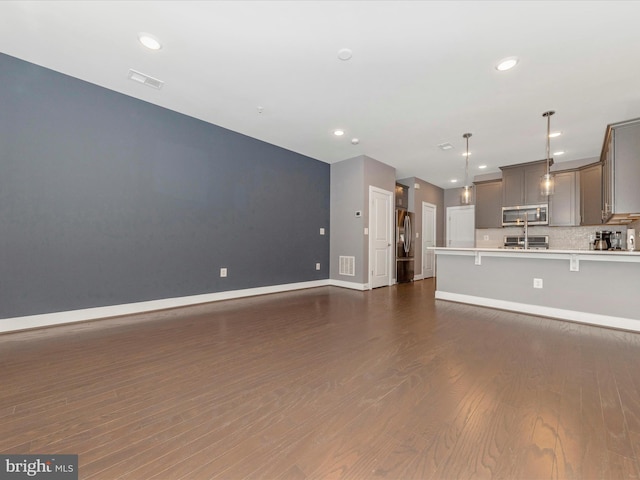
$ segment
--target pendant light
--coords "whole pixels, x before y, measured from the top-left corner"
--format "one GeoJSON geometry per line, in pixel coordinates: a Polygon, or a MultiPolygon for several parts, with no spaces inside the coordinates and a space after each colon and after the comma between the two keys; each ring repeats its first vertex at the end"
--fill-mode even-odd
{"type": "Polygon", "coordinates": [[[473,191],[473,187],[469,183],[468,177],[469,155],[469,138],[473,135],[470,133],[463,134],[463,138],[466,139],[466,150],[465,173],[465,184],[461,196],[461,205],[468,205],[472,204],[473,191]]]}
{"type": "Polygon", "coordinates": [[[544,112],[542,116],[547,118],[547,125],[546,148],[546,174],[541,177],[540,186],[540,194],[544,196],[554,195],[554,179],[550,171],[551,160],[550,159],[550,120],[551,116],[555,114],[555,111],[548,111],[544,112]]]}

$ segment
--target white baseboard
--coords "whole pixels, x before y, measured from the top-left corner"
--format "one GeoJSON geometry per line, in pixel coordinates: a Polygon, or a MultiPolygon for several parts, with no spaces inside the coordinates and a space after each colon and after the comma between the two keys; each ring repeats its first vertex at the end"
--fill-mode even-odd
{"type": "Polygon", "coordinates": [[[329,279],[327,284],[334,286],[362,291],[369,290],[370,288],[369,284],[364,284],[333,279],[329,279]]]}
{"type": "Polygon", "coordinates": [[[494,308],[502,310],[514,311],[528,314],[555,318],[574,322],[632,331],[636,331],[640,332],[640,320],[621,317],[615,317],[598,314],[535,305],[467,295],[448,292],[436,291],[435,298],[443,300],[494,308]]]}
{"type": "Polygon", "coordinates": [[[0,333],[31,329],[78,322],[142,313],[153,311],[246,297],[333,285],[342,287],[333,280],[320,280],[246,289],[189,296],[117,305],[35,315],[19,317],[0,319],[0,333]]]}

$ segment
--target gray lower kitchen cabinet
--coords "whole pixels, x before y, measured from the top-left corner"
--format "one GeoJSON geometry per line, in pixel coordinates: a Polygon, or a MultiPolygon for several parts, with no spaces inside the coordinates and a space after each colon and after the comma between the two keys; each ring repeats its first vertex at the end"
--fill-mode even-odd
{"type": "Polygon", "coordinates": [[[549,226],[576,226],[580,224],[579,194],[580,190],[579,181],[579,176],[577,171],[562,171],[554,174],[554,180],[555,186],[553,195],[549,197],[549,226]]]}
{"type": "Polygon", "coordinates": [[[503,186],[502,197],[503,206],[509,206],[530,205],[543,204],[548,202],[548,197],[540,195],[540,182],[541,178],[546,172],[546,160],[504,167],[500,167],[502,171],[503,186]]]}
{"type": "Polygon", "coordinates": [[[488,181],[475,183],[475,218],[476,228],[498,228],[502,226],[502,219],[501,210],[503,197],[502,194],[502,179],[488,181]]]}
{"type": "Polygon", "coordinates": [[[580,207],[581,225],[600,225],[602,222],[602,163],[598,163],[589,165],[580,169],[579,174],[580,207]]]}

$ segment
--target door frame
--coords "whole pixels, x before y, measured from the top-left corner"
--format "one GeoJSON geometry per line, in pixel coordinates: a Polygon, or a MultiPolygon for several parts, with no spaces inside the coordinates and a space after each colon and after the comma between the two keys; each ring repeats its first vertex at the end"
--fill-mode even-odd
{"type": "Polygon", "coordinates": [[[372,283],[373,277],[373,272],[372,267],[374,259],[374,247],[371,233],[373,225],[373,215],[371,209],[372,193],[375,192],[388,197],[389,201],[389,232],[390,244],[387,249],[387,272],[388,270],[387,286],[391,286],[395,278],[394,257],[395,252],[393,247],[395,246],[395,223],[394,216],[395,212],[394,193],[375,186],[369,185],[369,195],[368,201],[369,209],[367,235],[368,233],[368,263],[367,267],[368,273],[367,277],[369,290],[373,289],[372,283]]]}
{"type": "MultiPolygon", "coordinates": [[[[433,210],[433,223],[432,227],[433,237],[433,246],[437,246],[437,205],[428,202],[422,201],[422,234],[421,248],[422,246],[421,276],[424,280],[425,276],[425,259],[426,259],[424,246],[427,236],[426,234],[427,230],[427,225],[425,225],[424,219],[425,209],[429,208],[433,210]]],[[[433,269],[434,273],[434,278],[436,274],[435,260],[434,263],[433,269]]]]}

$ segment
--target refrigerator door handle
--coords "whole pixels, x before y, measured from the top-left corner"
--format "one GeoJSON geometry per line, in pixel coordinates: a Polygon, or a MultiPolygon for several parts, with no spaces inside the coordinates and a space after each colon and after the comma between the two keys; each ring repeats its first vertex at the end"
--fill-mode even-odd
{"type": "Polygon", "coordinates": [[[412,237],[411,228],[411,222],[408,213],[405,217],[404,222],[405,239],[404,246],[404,250],[406,254],[409,254],[411,246],[412,237]]]}

